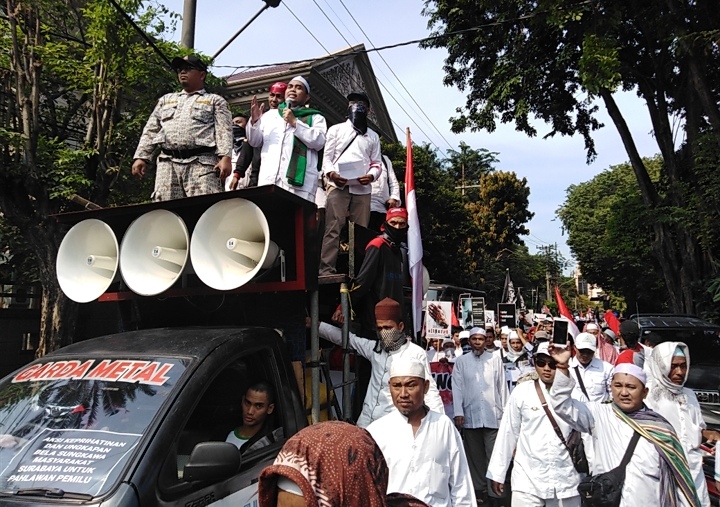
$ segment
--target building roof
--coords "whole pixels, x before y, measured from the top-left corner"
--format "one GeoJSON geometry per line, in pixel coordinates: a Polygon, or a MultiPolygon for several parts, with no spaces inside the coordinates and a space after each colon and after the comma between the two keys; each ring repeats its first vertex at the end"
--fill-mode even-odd
{"type": "Polygon", "coordinates": [[[310,104],[324,113],[329,126],[345,121],[347,106],[347,94],[354,89],[363,89],[369,96],[371,103],[371,110],[368,116],[370,127],[387,141],[398,141],[397,136],[383,98],[376,78],[363,44],[358,44],[332,53],[322,57],[252,69],[232,74],[225,78],[227,85],[223,94],[231,105],[237,105],[244,109],[249,109],[251,101],[254,96],[261,102],[267,99],[270,87],[274,82],[281,81],[287,82],[297,75],[302,75],[309,81],[311,89],[310,104]]]}

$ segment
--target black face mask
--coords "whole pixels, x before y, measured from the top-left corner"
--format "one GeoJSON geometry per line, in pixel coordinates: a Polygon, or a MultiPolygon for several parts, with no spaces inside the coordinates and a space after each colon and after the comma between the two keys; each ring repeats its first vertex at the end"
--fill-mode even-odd
{"type": "Polygon", "coordinates": [[[395,245],[399,247],[401,243],[407,243],[407,228],[398,229],[392,226],[385,222],[384,225],[384,231],[385,233],[395,245]]]}
{"type": "Polygon", "coordinates": [[[243,143],[246,138],[246,129],[243,127],[237,125],[233,125],[232,129],[233,129],[234,149],[240,149],[243,143]]]}
{"type": "Polygon", "coordinates": [[[356,130],[361,134],[366,134],[368,126],[367,125],[367,109],[365,105],[361,103],[355,103],[348,106],[348,117],[356,130]]]}

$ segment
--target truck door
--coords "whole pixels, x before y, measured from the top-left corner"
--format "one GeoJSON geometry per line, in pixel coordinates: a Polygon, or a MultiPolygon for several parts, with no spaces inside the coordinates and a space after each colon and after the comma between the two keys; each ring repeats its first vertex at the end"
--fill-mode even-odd
{"type": "Polygon", "coordinates": [[[159,504],[189,507],[202,507],[206,505],[243,507],[257,505],[257,480],[262,469],[272,463],[286,439],[286,422],[292,419],[283,403],[283,381],[277,361],[277,352],[268,347],[241,353],[227,361],[209,377],[204,390],[171,445],[158,480],[157,491],[159,504]],[[234,474],[201,481],[189,481],[184,477],[185,467],[197,445],[204,442],[220,442],[231,441],[241,456],[241,465],[234,474]],[[248,439],[248,429],[258,431],[248,439]],[[256,406],[243,410],[243,404],[256,406]]]}

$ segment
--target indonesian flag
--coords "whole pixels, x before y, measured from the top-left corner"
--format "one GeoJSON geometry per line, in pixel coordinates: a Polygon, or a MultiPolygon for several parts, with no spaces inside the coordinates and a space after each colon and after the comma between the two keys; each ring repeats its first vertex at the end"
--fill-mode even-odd
{"type": "Polygon", "coordinates": [[[613,310],[607,310],[604,315],[604,319],[610,329],[617,335],[620,331],[619,332],[620,323],[619,321],[612,311],[613,310]]]}
{"type": "Polygon", "coordinates": [[[555,285],[555,296],[559,311],[560,315],[569,321],[569,333],[575,338],[580,332],[578,328],[570,311],[563,300],[558,287],[555,285]]]}
{"type": "Polygon", "coordinates": [[[422,328],[423,278],[423,267],[422,262],[423,252],[419,220],[417,208],[412,157],[412,142],[409,128],[407,128],[407,156],[405,178],[405,203],[408,214],[408,256],[409,270],[412,281],[412,305],[413,327],[415,334],[422,328]]]}

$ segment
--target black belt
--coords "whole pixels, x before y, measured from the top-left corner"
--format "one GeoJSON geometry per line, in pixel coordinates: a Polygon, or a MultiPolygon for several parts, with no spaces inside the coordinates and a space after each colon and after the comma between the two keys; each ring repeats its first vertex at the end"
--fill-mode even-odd
{"type": "Polygon", "coordinates": [[[161,152],[174,158],[180,158],[185,159],[193,157],[199,155],[203,154],[210,153],[214,154],[216,150],[215,147],[197,147],[199,148],[179,149],[173,149],[161,148],[161,152]]]}

